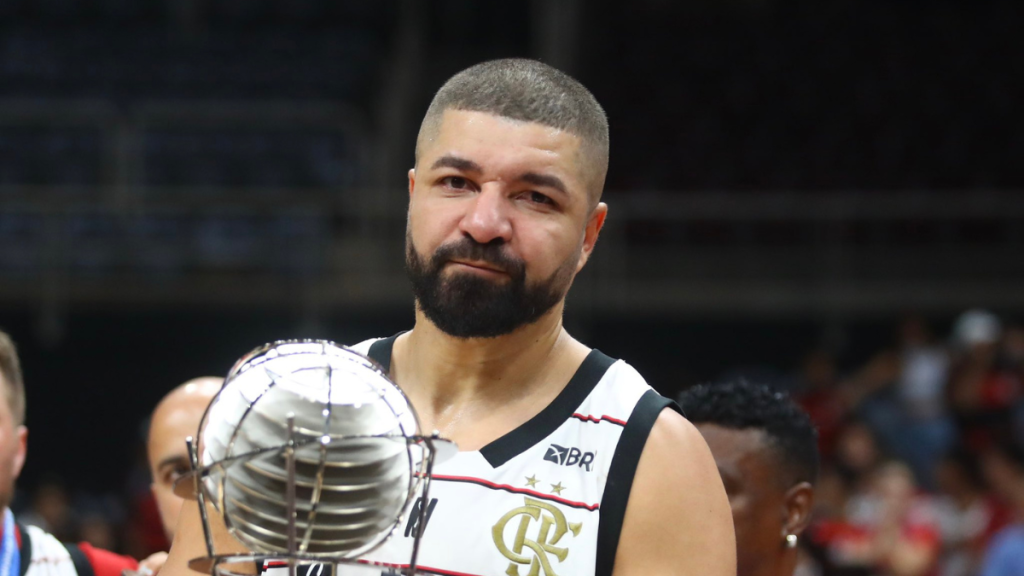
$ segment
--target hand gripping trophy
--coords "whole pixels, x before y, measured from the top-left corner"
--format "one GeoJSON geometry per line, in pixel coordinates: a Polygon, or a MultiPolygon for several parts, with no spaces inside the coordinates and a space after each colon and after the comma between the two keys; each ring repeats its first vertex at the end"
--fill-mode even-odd
{"type": "MultiPolygon", "coordinates": [[[[383,544],[408,513],[414,494],[428,495],[432,465],[456,452],[455,445],[436,436],[420,435],[416,416],[406,397],[369,358],[327,341],[282,341],[261,346],[241,358],[230,371],[221,390],[209,405],[200,425],[197,439],[187,439],[194,471],[175,486],[181,495],[198,499],[207,554],[188,563],[192,569],[222,576],[234,575],[227,565],[245,562],[285,561],[292,576],[298,566],[320,563],[334,565],[367,563],[360,557],[383,544]],[[251,553],[219,553],[214,548],[207,502],[220,514],[227,529],[251,553]]],[[[417,534],[406,573],[414,574],[419,543],[417,534]]]]}

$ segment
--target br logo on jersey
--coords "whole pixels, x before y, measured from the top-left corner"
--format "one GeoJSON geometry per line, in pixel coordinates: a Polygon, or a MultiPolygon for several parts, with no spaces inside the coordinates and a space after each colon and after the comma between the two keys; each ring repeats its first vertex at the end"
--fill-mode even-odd
{"type": "Polygon", "coordinates": [[[583,452],[575,447],[563,447],[556,444],[551,444],[548,448],[546,453],[543,459],[560,465],[571,466],[577,465],[591,472],[591,466],[595,458],[595,452],[583,452]]]}
{"type": "Polygon", "coordinates": [[[540,500],[525,497],[525,505],[514,509],[505,514],[492,528],[492,537],[500,553],[511,561],[506,571],[507,576],[519,576],[519,565],[529,565],[527,576],[558,576],[552,569],[550,555],[562,563],[569,554],[568,547],[555,547],[570,530],[574,537],[579,535],[583,523],[568,523],[563,513],[556,506],[540,500]],[[521,518],[511,538],[511,543],[506,542],[505,526],[516,517],[521,518]],[[530,528],[536,521],[539,525],[532,533],[530,528]],[[527,537],[531,532],[533,537],[527,537]]]}

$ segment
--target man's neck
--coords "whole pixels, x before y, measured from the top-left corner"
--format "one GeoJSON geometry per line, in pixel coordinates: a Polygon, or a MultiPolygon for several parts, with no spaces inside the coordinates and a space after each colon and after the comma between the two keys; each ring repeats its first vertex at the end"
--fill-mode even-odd
{"type": "Polygon", "coordinates": [[[440,428],[481,406],[498,406],[517,401],[528,402],[531,397],[553,398],[566,382],[565,372],[572,373],[589,351],[564,331],[561,320],[562,306],[557,306],[535,323],[521,327],[510,334],[492,338],[457,338],[444,333],[418,310],[414,329],[397,340],[393,350],[392,375],[407,393],[427,425],[440,428]]]}

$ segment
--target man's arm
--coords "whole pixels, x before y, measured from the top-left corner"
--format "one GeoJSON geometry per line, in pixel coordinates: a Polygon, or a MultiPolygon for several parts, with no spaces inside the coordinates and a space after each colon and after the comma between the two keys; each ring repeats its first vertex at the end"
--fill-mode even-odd
{"type": "Polygon", "coordinates": [[[736,545],[731,510],[721,479],[710,451],[697,429],[675,411],[662,410],[645,444],[630,492],[614,566],[614,576],[648,576],[671,575],[700,576],[736,576],[736,545]]]}

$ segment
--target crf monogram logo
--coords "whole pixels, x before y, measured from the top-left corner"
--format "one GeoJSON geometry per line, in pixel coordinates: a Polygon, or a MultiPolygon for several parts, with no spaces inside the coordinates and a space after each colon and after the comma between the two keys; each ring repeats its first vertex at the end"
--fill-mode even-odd
{"type": "Polygon", "coordinates": [[[505,573],[509,576],[519,576],[519,565],[530,565],[526,576],[558,576],[552,569],[549,555],[554,556],[560,562],[565,560],[569,552],[567,547],[560,548],[556,546],[568,530],[575,536],[579,535],[583,523],[567,523],[564,515],[557,507],[542,501],[526,497],[524,506],[512,510],[505,514],[492,528],[493,539],[499,551],[511,561],[505,573]],[[505,526],[516,517],[520,517],[519,524],[512,542],[510,546],[505,542],[505,526]],[[540,522],[535,538],[531,539],[526,535],[533,522],[539,520],[540,522]]]}

